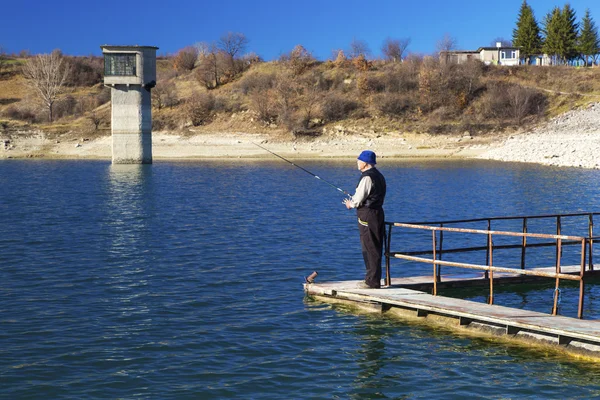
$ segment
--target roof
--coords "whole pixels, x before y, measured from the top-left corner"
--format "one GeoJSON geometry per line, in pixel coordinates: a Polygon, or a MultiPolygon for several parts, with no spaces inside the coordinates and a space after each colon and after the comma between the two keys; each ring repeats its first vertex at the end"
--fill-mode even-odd
{"type": "Polygon", "coordinates": [[[521,48],[517,47],[507,46],[497,47],[493,47],[489,46],[491,47],[482,47],[478,48],[477,52],[479,52],[483,50],[518,50],[521,48]]]}

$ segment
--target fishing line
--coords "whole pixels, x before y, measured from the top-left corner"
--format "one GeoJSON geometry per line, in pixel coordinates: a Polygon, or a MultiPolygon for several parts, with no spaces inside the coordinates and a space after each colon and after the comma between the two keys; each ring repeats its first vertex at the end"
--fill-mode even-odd
{"type": "Polygon", "coordinates": [[[330,182],[322,178],[302,167],[273,152],[270,150],[260,145],[253,142],[251,142],[251,143],[272,154],[277,157],[298,168],[309,174],[315,178],[327,184],[346,195],[351,196],[351,194],[330,182]]]}

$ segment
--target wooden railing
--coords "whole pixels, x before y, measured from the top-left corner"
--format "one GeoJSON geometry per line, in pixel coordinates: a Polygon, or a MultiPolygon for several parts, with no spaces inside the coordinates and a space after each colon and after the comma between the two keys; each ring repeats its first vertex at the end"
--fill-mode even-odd
{"type": "Polygon", "coordinates": [[[593,243],[596,238],[593,235],[593,217],[599,213],[579,213],[575,214],[545,215],[510,217],[501,217],[433,222],[415,223],[386,222],[387,230],[385,247],[386,265],[386,284],[391,286],[390,259],[395,258],[424,263],[433,264],[433,295],[437,295],[437,285],[440,280],[441,266],[481,270],[485,271],[485,279],[489,280],[490,291],[488,303],[493,305],[493,273],[497,272],[544,277],[555,279],[555,289],[553,300],[552,315],[557,315],[560,279],[579,281],[579,298],[578,317],[583,319],[583,313],[586,261],[589,270],[593,270],[593,243]],[[431,250],[396,252],[390,251],[392,239],[392,228],[399,228],[432,232],[432,243],[431,250]],[[550,272],[539,270],[526,270],[526,248],[545,247],[552,246],[556,247],[555,262],[555,272],[550,272]],[[487,239],[486,246],[463,247],[447,249],[443,247],[444,233],[449,234],[449,232],[479,235],[485,235],[487,239]],[[561,271],[561,260],[564,246],[577,245],[581,246],[580,261],[580,270],[578,275],[566,274],[561,271]],[[510,268],[494,266],[493,261],[494,251],[502,249],[520,249],[520,268],[510,268]],[[562,235],[562,223],[565,218],[583,217],[588,219],[587,237],[582,236],[562,235]],[[486,251],[486,265],[446,261],[442,259],[443,254],[463,253],[476,251],[486,251]],[[556,220],[556,234],[541,234],[528,232],[528,221],[535,219],[550,219],[556,220]],[[520,220],[523,232],[497,231],[492,229],[492,221],[520,220]],[[494,236],[521,237],[520,244],[494,245],[494,236]],[[470,229],[458,227],[448,227],[448,225],[454,225],[483,222],[487,223],[487,229],[470,229]],[[528,239],[549,239],[552,241],[542,243],[528,243],[528,239]],[[423,255],[431,255],[432,258],[418,257],[423,255]]]}

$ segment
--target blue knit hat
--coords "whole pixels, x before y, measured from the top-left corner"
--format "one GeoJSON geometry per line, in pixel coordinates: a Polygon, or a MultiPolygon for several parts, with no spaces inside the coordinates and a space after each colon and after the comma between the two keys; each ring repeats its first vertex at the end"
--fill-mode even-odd
{"type": "Polygon", "coordinates": [[[359,156],[358,155],[358,160],[362,161],[369,164],[374,165],[376,164],[376,155],[373,151],[367,150],[364,151],[363,150],[359,156]]]}

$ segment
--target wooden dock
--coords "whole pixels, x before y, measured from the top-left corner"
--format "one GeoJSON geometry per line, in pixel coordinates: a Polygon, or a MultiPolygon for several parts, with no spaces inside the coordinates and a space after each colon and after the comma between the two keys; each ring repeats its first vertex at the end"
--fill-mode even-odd
{"type": "MultiPolygon", "coordinates": [[[[379,289],[364,289],[358,288],[359,281],[346,281],[315,283],[304,283],[304,289],[307,295],[324,302],[349,304],[369,312],[389,314],[464,331],[509,339],[530,344],[534,343],[552,347],[560,352],[600,360],[600,321],[578,319],[507,307],[429,294],[427,286],[431,287],[432,276],[425,277],[393,278],[390,286],[379,289]]],[[[441,283],[450,287],[463,287],[469,284],[481,284],[484,280],[476,275],[455,277],[444,276],[441,283]]],[[[494,280],[522,281],[524,277],[510,274],[496,274],[494,280]]],[[[578,266],[570,267],[564,266],[563,273],[576,273],[578,266]]]]}

